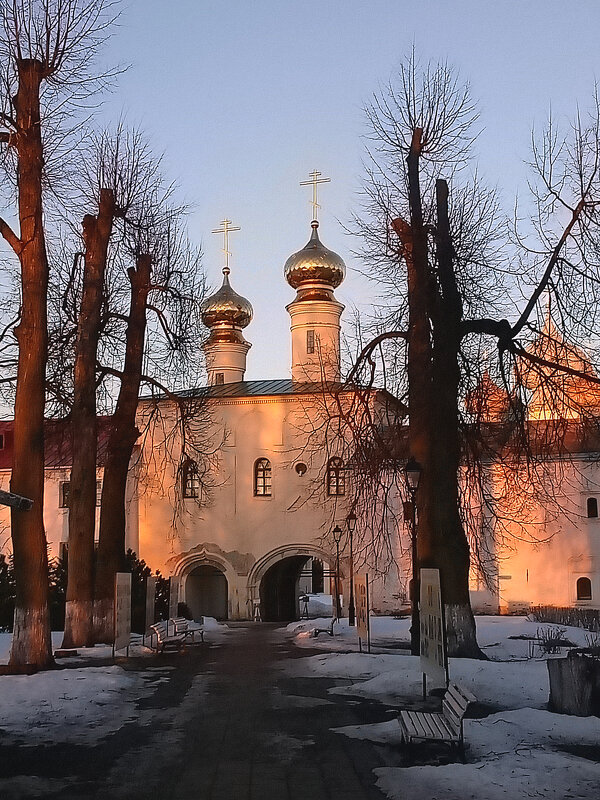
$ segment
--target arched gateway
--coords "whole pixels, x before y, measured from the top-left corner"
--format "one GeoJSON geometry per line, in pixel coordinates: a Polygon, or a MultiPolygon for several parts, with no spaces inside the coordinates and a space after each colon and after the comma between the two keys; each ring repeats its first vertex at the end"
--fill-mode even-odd
{"type": "Polygon", "coordinates": [[[318,587],[316,591],[329,591],[333,571],[330,566],[333,562],[331,555],[313,544],[298,543],[279,546],[252,563],[249,556],[240,557],[240,553],[223,551],[217,545],[203,544],[197,549],[173,560],[170,566],[172,574],[182,577],[182,599],[186,602],[195,620],[205,615],[221,619],[256,619],[258,610],[263,621],[291,621],[300,617],[299,600],[300,588],[310,584],[318,587]],[[307,570],[310,561],[320,569],[307,570]]]}
{"type": "Polygon", "coordinates": [[[325,565],[331,563],[331,556],[319,548],[303,544],[282,546],[268,553],[253,566],[248,578],[248,593],[254,607],[259,606],[262,620],[267,622],[292,621],[298,619],[300,615],[299,605],[300,585],[301,577],[306,574],[306,566],[313,559],[325,565]]]}

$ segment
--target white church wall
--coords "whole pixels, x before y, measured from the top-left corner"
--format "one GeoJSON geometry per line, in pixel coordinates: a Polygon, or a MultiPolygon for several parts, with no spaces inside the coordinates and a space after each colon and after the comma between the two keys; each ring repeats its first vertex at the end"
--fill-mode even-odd
{"type": "MultiPolygon", "coordinates": [[[[522,481],[517,481],[518,502],[511,504],[505,499],[499,510],[504,518],[504,529],[496,550],[498,582],[498,602],[501,613],[517,613],[536,605],[600,607],[600,521],[598,517],[587,517],[587,497],[598,497],[597,506],[600,510],[600,467],[591,458],[587,462],[578,456],[574,461],[562,460],[548,466],[544,478],[547,496],[544,503],[544,490],[536,493],[522,481]],[[577,582],[581,577],[590,579],[591,585],[591,598],[578,599],[577,582]]],[[[480,602],[474,581],[473,605],[476,610],[485,610],[485,603],[480,602]]]]}

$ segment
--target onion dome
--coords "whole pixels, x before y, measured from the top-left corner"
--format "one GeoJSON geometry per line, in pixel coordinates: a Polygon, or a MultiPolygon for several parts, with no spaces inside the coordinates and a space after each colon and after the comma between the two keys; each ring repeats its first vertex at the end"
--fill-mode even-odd
{"type": "Polygon", "coordinates": [[[467,411],[472,414],[481,422],[499,422],[506,419],[511,403],[510,395],[493,381],[486,369],[474,390],[467,393],[466,404],[467,411]]]}
{"type": "MultiPolygon", "coordinates": [[[[588,356],[581,349],[567,341],[554,322],[549,311],[548,311],[541,331],[537,338],[526,348],[527,352],[547,363],[533,366],[526,361],[519,366],[521,380],[527,388],[534,389],[538,387],[543,377],[555,379],[557,375],[557,367],[563,366],[586,375],[596,377],[596,372],[588,356]]],[[[571,379],[565,372],[563,380],[571,379]]]]}
{"type": "Polygon", "coordinates": [[[244,328],[251,322],[253,315],[253,309],[251,303],[245,298],[236,293],[232,288],[229,282],[230,267],[223,267],[223,273],[224,277],[222,286],[217,292],[202,302],[200,309],[204,325],[209,328],[222,327],[244,328]]]}
{"type": "Polygon", "coordinates": [[[287,281],[294,289],[298,289],[307,284],[324,284],[332,289],[338,287],[344,279],[346,271],[345,263],[338,254],[324,247],[319,238],[317,230],[319,225],[318,221],[313,220],[311,224],[312,232],[310,239],[304,248],[295,253],[287,259],[284,268],[284,276],[287,281]]]}

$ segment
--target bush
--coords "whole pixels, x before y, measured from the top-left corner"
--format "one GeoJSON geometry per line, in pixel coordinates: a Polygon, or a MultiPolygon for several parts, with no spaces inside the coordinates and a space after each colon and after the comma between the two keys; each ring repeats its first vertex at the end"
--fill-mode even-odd
{"type": "Polygon", "coordinates": [[[12,563],[12,555],[7,558],[4,554],[0,554],[0,631],[12,631],[14,616],[15,589],[14,574],[12,563]]]}
{"type": "Polygon", "coordinates": [[[49,612],[50,616],[51,630],[56,631],[64,630],[68,566],[68,555],[61,559],[58,558],[49,560],[49,612]]]}
{"type": "MultiPolygon", "coordinates": [[[[52,630],[64,630],[68,566],[68,554],[62,559],[49,559],[49,611],[52,630]]],[[[146,578],[152,574],[151,568],[132,551],[127,550],[125,571],[132,572],[132,630],[139,633],[145,633],[146,578]]],[[[0,631],[13,632],[14,608],[16,592],[12,556],[0,555],[0,631]]],[[[169,598],[169,580],[156,571],[155,619],[164,619],[168,616],[169,598]]]]}
{"type": "Polygon", "coordinates": [[[545,622],[582,628],[594,632],[600,632],[600,610],[596,609],[584,608],[541,606],[535,606],[530,608],[530,613],[534,620],[540,622],[545,622]]]}
{"type": "MultiPolygon", "coordinates": [[[[146,593],[147,578],[153,574],[151,569],[143,559],[139,559],[130,548],[126,555],[126,564],[125,571],[130,571],[132,575],[132,631],[142,634],[145,633],[146,593]]],[[[154,574],[156,581],[155,610],[154,619],[165,619],[168,615],[169,593],[169,579],[163,577],[158,570],[154,574]]]]}
{"type": "Polygon", "coordinates": [[[576,647],[574,643],[565,638],[566,628],[562,628],[558,627],[540,628],[537,629],[537,637],[538,646],[541,652],[547,654],[555,654],[560,652],[562,647],[576,647]]]}

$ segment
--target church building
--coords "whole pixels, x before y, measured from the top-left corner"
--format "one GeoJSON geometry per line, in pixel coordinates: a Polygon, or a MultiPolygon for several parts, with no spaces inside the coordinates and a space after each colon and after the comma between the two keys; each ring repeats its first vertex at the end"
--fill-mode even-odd
{"type": "MultiPolygon", "coordinates": [[[[297,294],[289,305],[291,340],[291,376],[279,380],[245,381],[246,359],[251,346],[243,334],[253,317],[252,305],[232,289],[228,263],[223,269],[223,285],[201,305],[201,314],[210,334],[204,345],[209,386],[185,393],[186,401],[201,403],[216,450],[207,490],[203,485],[203,467],[192,457],[161,464],[162,473],[155,492],[151,486],[159,466],[152,463],[158,432],[155,423],[140,454],[140,469],[150,477],[145,487],[141,478],[137,500],[138,518],[136,547],[148,564],[181,579],[181,596],[195,616],[205,614],[219,618],[281,620],[298,618],[298,596],[303,589],[330,593],[337,569],[346,588],[349,574],[346,481],[345,465],[335,452],[325,454],[324,443],[317,437],[317,422],[324,409],[325,395],[340,384],[340,320],[344,307],[333,294],[345,278],[346,267],[341,257],[324,246],[319,237],[319,223],[314,219],[308,243],[285,262],[284,278],[297,294]],[[330,531],[340,531],[337,548],[330,531]]],[[[373,604],[382,611],[400,607],[398,575],[390,582],[377,581],[373,604]]],[[[164,431],[169,412],[176,414],[174,403],[161,399],[160,430],[164,431]]],[[[140,419],[152,417],[157,400],[141,398],[140,419]]],[[[223,221],[225,238],[231,223],[223,221]]]]}
{"type": "MultiPolygon", "coordinates": [[[[152,568],[172,577],[181,599],[196,617],[203,615],[224,619],[290,620],[299,617],[299,594],[308,591],[335,595],[336,579],[347,612],[351,570],[370,573],[372,580],[372,609],[380,614],[406,608],[409,572],[407,530],[398,520],[396,564],[385,577],[377,577],[368,557],[350,558],[352,540],[349,474],[334,441],[325,443],[318,434],[333,389],[340,403],[340,334],[343,306],[334,296],[347,271],[343,259],[320,242],[319,223],[313,219],[307,244],[287,259],[282,274],[296,295],[288,305],[291,337],[291,375],[277,380],[245,380],[246,362],[251,346],[245,335],[254,315],[251,303],[232,288],[227,239],[232,223],[223,221],[226,257],[221,287],[201,304],[201,314],[209,335],[204,345],[208,384],[179,395],[191,412],[190,430],[196,425],[197,444],[178,421],[180,405],[171,397],[141,397],[138,415],[141,435],[132,459],[127,498],[127,544],[152,568]]],[[[512,520],[504,537],[490,544],[487,582],[473,566],[472,599],[474,609],[493,613],[525,610],[535,603],[600,608],[600,477],[597,442],[579,437],[571,440],[568,453],[557,453],[550,468],[569,473],[551,510],[529,495],[526,481],[518,482],[518,514],[506,512],[511,500],[502,462],[487,464],[490,496],[503,516],[512,520]]],[[[48,423],[45,520],[51,555],[57,556],[67,544],[70,467],[70,447],[60,436],[60,423],[48,423]]],[[[501,389],[487,376],[469,402],[480,402],[484,422],[500,425],[508,405],[501,389]]],[[[550,408],[532,380],[532,425],[578,414],[563,398],[561,406],[550,408]]],[[[579,370],[591,369],[583,354],[563,342],[555,328],[548,328],[533,348],[553,341],[558,350],[550,355],[576,364],[579,370]]],[[[10,475],[12,422],[0,422],[0,486],[7,489],[10,475]]],[[[600,406],[600,395],[573,384],[563,395],[600,406]]],[[[7,552],[11,542],[7,509],[0,510],[0,550],[7,552]]],[[[98,484],[101,488],[105,421],[100,420],[98,484]]],[[[375,389],[372,393],[373,414],[391,398],[375,389]]]]}

